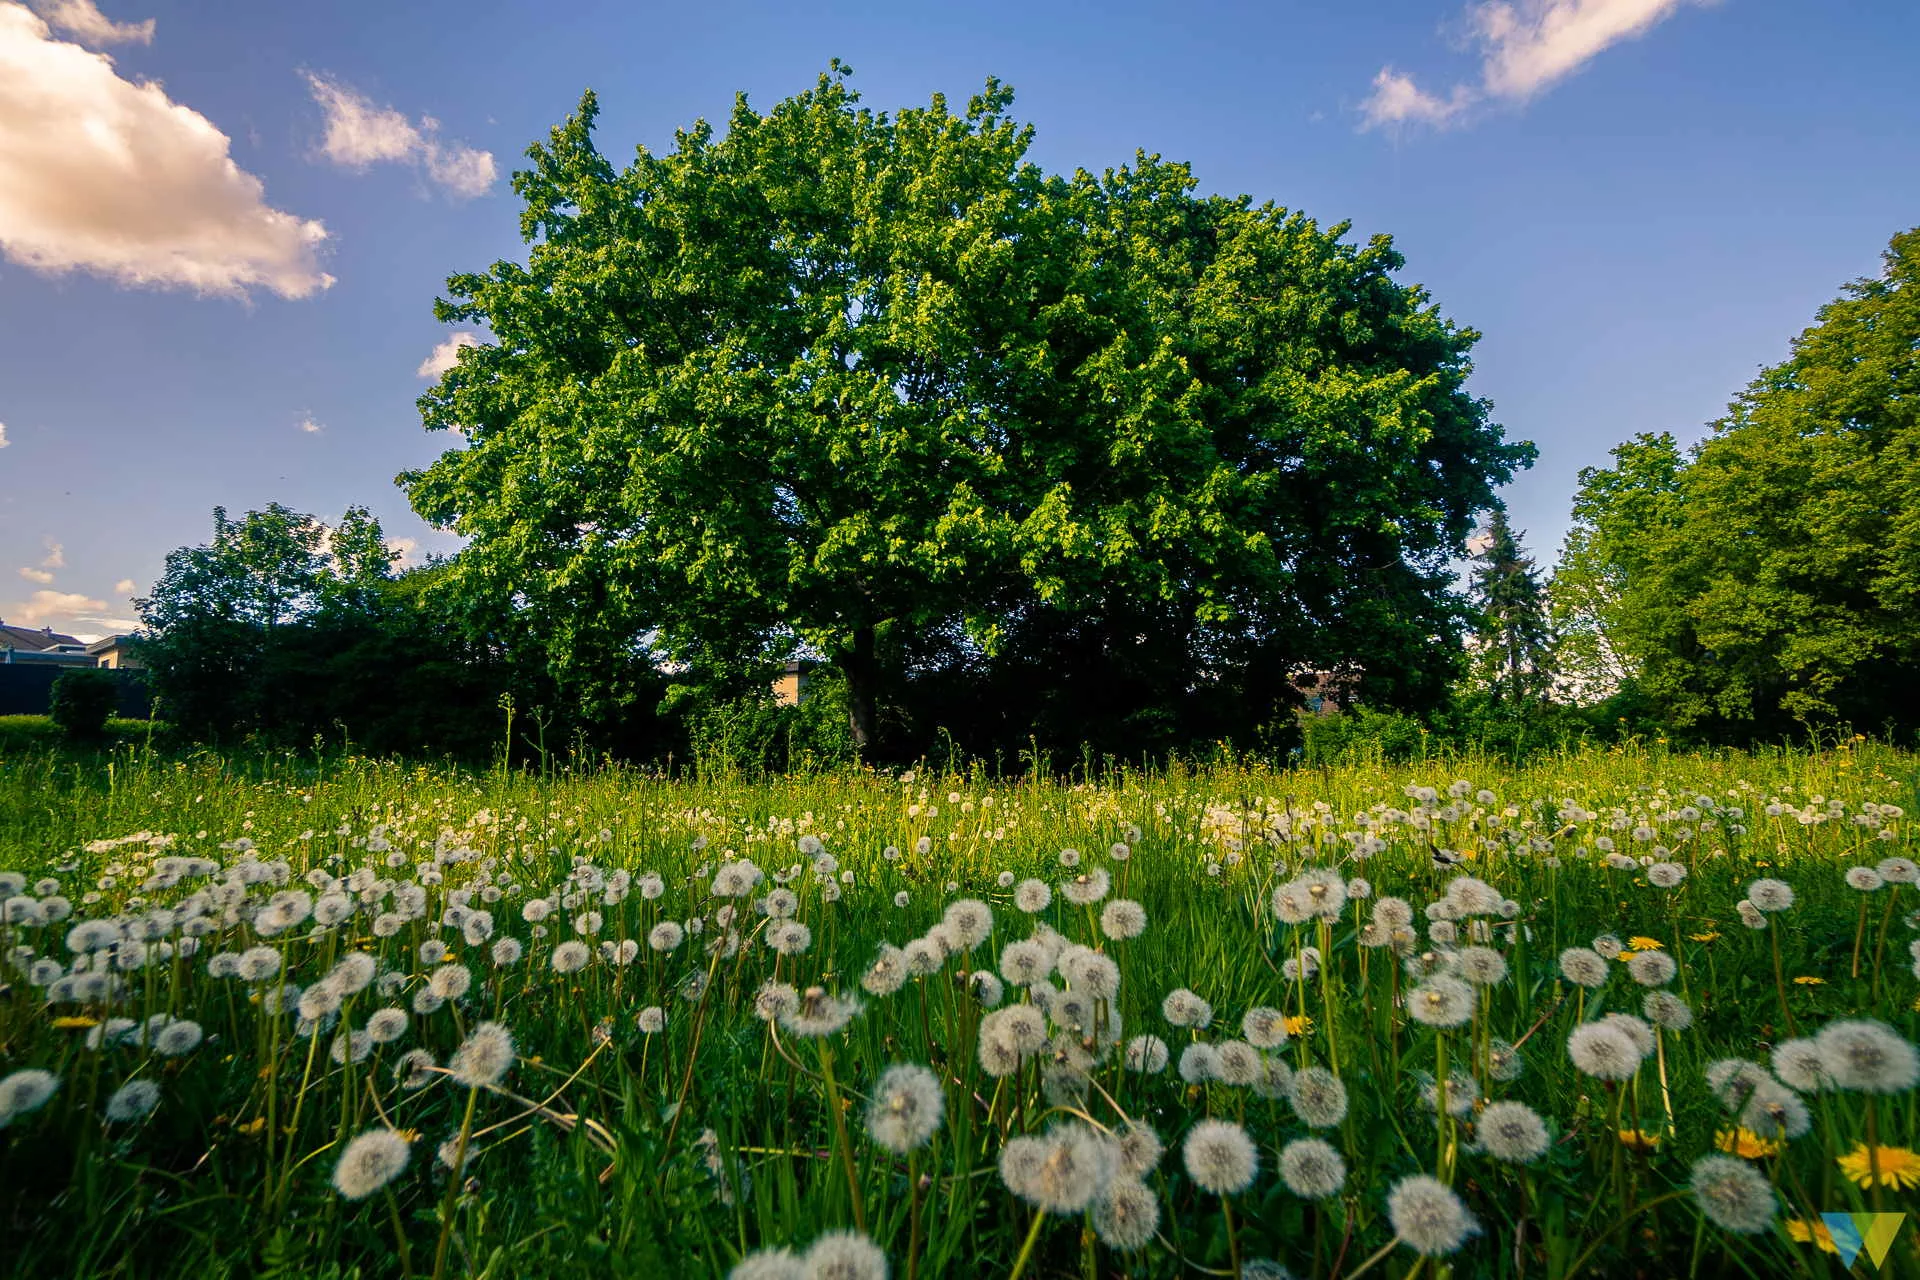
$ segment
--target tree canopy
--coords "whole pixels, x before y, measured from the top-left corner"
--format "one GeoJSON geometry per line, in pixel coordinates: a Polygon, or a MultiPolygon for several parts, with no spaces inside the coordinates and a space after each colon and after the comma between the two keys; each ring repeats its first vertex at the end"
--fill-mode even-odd
{"type": "Polygon", "coordinates": [[[1010,119],[1011,92],[994,81],[957,113],[942,99],[890,115],[863,108],[838,63],[813,88],[761,113],[739,98],[722,136],[702,122],[619,169],[596,150],[592,93],[515,176],[528,260],[452,277],[437,316],[488,330],[420,402],[429,429],[459,429],[465,444],[401,480],[422,516],[469,539],[448,568],[448,590],[537,639],[557,675],[604,697],[623,666],[668,666],[701,678],[748,679],[795,653],[817,653],[844,674],[855,741],[872,750],[888,700],[929,670],[965,671],[977,687],[1075,660],[1136,649],[1142,694],[1173,706],[1201,691],[1241,691],[1268,714],[1284,703],[1286,673],[1301,666],[1361,668],[1375,697],[1415,705],[1444,691],[1464,614],[1446,567],[1497,487],[1531,459],[1464,389],[1475,333],[1449,323],[1420,289],[1392,279],[1404,264],[1385,236],[1357,246],[1300,214],[1246,199],[1199,196],[1188,168],[1147,155],[1118,171],[1049,176],[1025,158],[1032,130],[1010,119]]]}
{"type": "Polygon", "coordinates": [[[1795,340],[1789,359],[1762,372],[1684,459],[1669,437],[1641,437],[1616,452],[1617,467],[1584,472],[1570,551],[1571,590],[1555,590],[1565,607],[1582,613],[1646,694],[1674,724],[1712,735],[1745,736],[1841,722],[1872,729],[1920,724],[1920,471],[1920,229],[1893,237],[1880,276],[1855,281],[1795,340]]]}

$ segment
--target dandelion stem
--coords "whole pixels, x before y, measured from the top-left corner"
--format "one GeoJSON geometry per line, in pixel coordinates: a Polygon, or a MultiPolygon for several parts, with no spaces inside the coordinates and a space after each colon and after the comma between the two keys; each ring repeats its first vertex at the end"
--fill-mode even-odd
{"type": "Polygon", "coordinates": [[[1230,1197],[1222,1197],[1222,1206],[1227,1232],[1231,1265],[1231,1273],[1235,1280],[1240,1280],[1242,1269],[1240,1250],[1238,1243],[1236,1226],[1232,1210],[1230,1197]]]}
{"type": "Polygon", "coordinates": [[[821,1064],[828,1104],[852,1202],[852,1211],[856,1226],[860,1231],[865,1232],[864,1212],[851,1147],[832,1066],[832,1053],[824,1038],[819,1040],[821,1064]]]}
{"type": "Polygon", "coordinates": [[[1657,1206],[1692,1194],[1690,1189],[1682,1189],[1667,1193],[1639,1205],[1610,1223],[1574,1261],[1559,1280],[1571,1280],[1607,1239],[1633,1218],[1657,1206]]]}
{"type": "Polygon", "coordinates": [[[1009,1274],[1008,1280],[1018,1280],[1024,1272],[1033,1252],[1043,1221],[1047,1215],[1043,1209],[1035,1212],[1033,1220],[1021,1249],[1009,1274]]]}
{"type": "Polygon", "coordinates": [[[460,1188],[467,1147],[470,1138],[479,1088],[471,1086],[456,1146],[454,1165],[448,1176],[448,1184],[441,1204],[441,1230],[436,1247],[433,1280],[442,1280],[448,1248],[451,1240],[454,1212],[460,1188]]]}
{"type": "Polygon", "coordinates": [[[1355,1280],[1389,1255],[1401,1243],[1397,1235],[1374,1253],[1360,1263],[1353,1271],[1348,1273],[1345,1280],[1355,1280]]]}
{"type": "Polygon", "coordinates": [[[394,1194],[390,1187],[384,1190],[389,1211],[390,1220],[394,1231],[403,1280],[411,1277],[411,1259],[410,1248],[394,1194]]]}

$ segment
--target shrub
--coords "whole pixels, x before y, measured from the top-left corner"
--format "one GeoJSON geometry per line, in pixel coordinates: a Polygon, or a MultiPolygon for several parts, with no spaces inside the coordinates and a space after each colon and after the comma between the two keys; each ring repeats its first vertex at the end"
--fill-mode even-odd
{"type": "Polygon", "coordinates": [[[107,722],[118,702],[118,685],[111,672],[101,669],[71,669],[61,673],[52,685],[49,710],[51,719],[69,739],[97,739],[103,736],[107,722]]]}

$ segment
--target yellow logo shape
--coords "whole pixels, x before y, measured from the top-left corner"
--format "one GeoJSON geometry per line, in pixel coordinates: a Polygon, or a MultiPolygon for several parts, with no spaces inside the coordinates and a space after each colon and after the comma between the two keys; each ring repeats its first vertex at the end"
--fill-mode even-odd
{"type": "Polygon", "coordinates": [[[1850,1268],[1863,1248],[1877,1269],[1883,1265],[1905,1219],[1906,1213],[1824,1213],[1820,1216],[1827,1227],[1843,1266],[1850,1268]]]}

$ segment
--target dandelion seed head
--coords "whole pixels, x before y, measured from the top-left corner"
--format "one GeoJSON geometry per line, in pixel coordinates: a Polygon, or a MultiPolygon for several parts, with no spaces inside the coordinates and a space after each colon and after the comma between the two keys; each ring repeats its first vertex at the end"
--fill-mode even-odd
{"type": "Polygon", "coordinates": [[[1586,1023],[1576,1028],[1568,1037],[1567,1046],[1570,1059],[1577,1070],[1598,1079],[1618,1081],[1626,1080],[1637,1072],[1642,1056],[1628,1034],[1617,1027],[1601,1023],[1586,1023]]]}
{"type": "Polygon", "coordinates": [[[1770,913],[1780,912],[1789,909],[1795,901],[1795,894],[1790,885],[1778,879],[1764,878],[1755,881],[1749,886],[1746,898],[1757,910],[1770,913]]]}
{"type": "Polygon", "coordinates": [[[1410,1016],[1423,1024],[1443,1029],[1461,1026],[1472,1016],[1475,1005],[1474,991],[1466,983],[1443,974],[1434,974],[1407,995],[1407,1009],[1410,1016]]]}
{"type": "Polygon", "coordinates": [[[888,1270],[885,1253],[865,1235],[854,1231],[833,1231],[816,1238],[804,1257],[807,1280],[887,1280],[888,1270]]]}
{"type": "Polygon", "coordinates": [[[1308,1067],[1295,1072],[1291,1081],[1289,1095],[1292,1107],[1297,1117],[1310,1128],[1323,1129],[1339,1125],[1347,1114],[1348,1100],[1346,1088],[1339,1078],[1325,1068],[1308,1067]]]}
{"type": "Polygon", "coordinates": [[[1143,1248],[1154,1240],[1161,1217],[1159,1201],[1153,1191],[1135,1176],[1115,1177],[1094,1205],[1091,1216],[1092,1225],[1101,1242],[1110,1248],[1125,1252],[1143,1248]]]}
{"type": "Polygon", "coordinates": [[[886,1149],[902,1155],[926,1145],[943,1120],[945,1100],[939,1079],[929,1068],[916,1064],[894,1064],[883,1072],[874,1090],[867,1117],[869,1131],[875,1142],[886,1149]]]}
{"type": "Polygon", "coordinates": [[[1559,957],[1559,968],[1566,981],[1595,990],[1605,984],[1609,975],[1608,963],[1598,952],[1590,948],[1573,947],[1562,951],[1559,957]]]}
{"type": "Polygon", "coordinates": [[[470,1088],[490,1087],[498,1084],[515,1062],[516,1051],[511,1032],[501,1023],[490,1021],[480,1023],[468,1035],[449,1061],[449,1069],[460,1084],[470,1088]]]}
{"type": "Polygon", "coordinates": [[[1643,999],[1643,1013],[1648,1021],[1667,1030],[1681,1031],[1691,1027],[1694,1019],[1693,1009],[1680,997],[1668,991],[1649,991],[1643,999]]]}
{"type": "Polygon", "coordinates": [[[1836,1088],[1889,1095],[1911,1089],[1920,1081],[1920,1056],[1910,1042],[1883,1023],[1857,1018],[1830,1023],[1813,1038],[1828,1075],[1836,1088]]]}
{"type": "Polygon", "coordinates": [[[761,1249],[746,1255],[728,1272],[728,1280],[808,1280],[807,1270],[802,1260],[786,1248],[761,1249]]]}
{"type": "Polygon", "coordinates": [[[1133,1038],[1126,1043],[1123,1060],[1127,1069],[1138,1073],[1157,1074],[1166,1069],[1169,1061],[1169,1048],[1158,1036],[1142,1035],[1133,1038]]]}
{"type": "Polygon", "coordinates": [[[1045,882],[1037,879],[1030,878],[1021,881],[1016,887],[1014,893],[1014,903],[1019,910],[1028,914],[1035,914],[1046,909],[1052,899],[1052,890],[1045,882]]]}
{"type": "Polygon", "coordinates": [[[1777,1078],[1789,1087],[1804,1092],[1808,1092],[1830,1087],[1832,1083],[1818,1044],[1811,1038],[1796,1038],[1781,1042],[1774,1047],[1770,1056],[1770,1063],[1777,1078]]]}
{"type": "Polygon", "coordinates": [[[1517,1101],[1499,1101],[1487,1105],[1481,1112],[1475,1124],[1475,1133],[1481,1146],[1494,1158],[1506,1163],[1530,1164],[1544,1154],[1549,1144],[1549,1136],[1544,1123],[1536,1112],[1525,1104],[1517,1101]]]}
{"type": "Polygon", "coordinates": [[[1347,1169],[1344,1159],[1331,1145],[1319,1139],[1307,1138],[1288,1143],[1279,1154],[1278,1167],[1281,1180],[1291,1194],[1304,1199],[1324,1199],[1338,1194],[1345,1185],[1347,1169]]]}
{"type": "Polygon", "coordinates": [[[1138,937],[1144,932],[1147,922],[1147,915],[1143,907],[1137,902],[1125,899],[1114,899],[1103,908],[1100,919],[1102,931],[1107,938],[1114,940],[1126,940],[1138,937]]]}
{"type": "Polygon", "coordinates": [[[1433,1177],[1422,1174],[1408,1177],[1397,1183],[1388,1196],[1386,1209],[1396,1237],[1420,1254],[1431,1257],[1444,1256],[1455,1252],[1479,1229],[1476,1221],[1453,1191],[1433,1177]]]}
{"type": "Polygon", "coordinates": [[[1212,1194],[1224,1196],[1238,1195],[1249,1187],[1257,1173],[1259,1163],[1257,1149],[1242,1127],[1229,1121],[1210,1119],[1200,1121],[1189,1132],[1182,1146],[1183,1161],[1188,1174],[1199,1188],[1212,1194]]]}
{"type": "Polygon", "coordinates": [[[1242,1034],[1248,1043],[1259,1049],[1277,1048],[1287,1043],[1286,1015],[1278,1009],[1264,1006],[1259,1006],[1249,1010],[1243,1017],[1241,1025],[1242,1034]]]}
{"type": "Polygon", "coordinates": [[[1706,1155],[1695,1162],[1690,1175],[1689,1183],[1696,1202],[1704,1215],[1722,1229],[1741,1234],[1754,1234],[1767,1230],[1776,1214],[1774,1194],[1766,1178],[1747,1162],[1723,1155],[1706,1155]]]}
{"type": "Polygon", "coordinates": [[[1166,996],[1162,1004],[1163,1017],[1172,1026],[1193,1029],[1204,1029],[1210,1025],[1213,1014],[1212,1005],[1186,988],[1177,988],[1166,996]]]}
{"type": "Polygon", "coordinates": [[[332,1175],[332,1182],[338,1192],[348,1200],[361,1200],[387,1186],[406,1168],[410,1154],[409,1141],[392,1129],[381,1128],[368,1131],[355,1137],[345,1147],[332,1175]]]}

